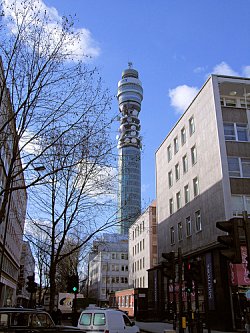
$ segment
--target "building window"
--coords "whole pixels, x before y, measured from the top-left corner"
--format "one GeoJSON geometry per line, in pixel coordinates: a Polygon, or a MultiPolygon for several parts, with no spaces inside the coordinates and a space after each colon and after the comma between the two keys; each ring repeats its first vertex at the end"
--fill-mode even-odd
{"type": "Polygon", "coordinates": [[[225,105],[225,106],[232,107],[236,107],[236,99],[230,99],[226,98],[224,99],[225,105]]]}
{"type": "Polygon", "coordinates": [[[177,210],[181,208],[181,194],[179,191],[176,195],[176,200],[177,210]]]}
{"type": "Polygon", "coordinates": [[[167,148],[167,149],[168,163],[172,158],[172,151],[171,146],[170,144],[167,148]]]}
{"type": "Polygon", "coordinates": [[[181,130],[181,143],[183,146],[186,142],[186,131],[184,126],[181,130]]]}
{"type": "Polygon", "coordinates": [[[178,225],[178,240],[181,241],[183,240],[182,223],[183,222],[179,222],[178,225]]]}
{"type": "Polygon", "coordinates": [[[229,177],[237,177],[250,178],[250,159],[248,158],[229,157],[228,158],[229,177]]]}
{"type": "Polygon", "coordinates": [[[240,177],[240,172],[239,159],[236,157],[228,157],[228,165],[229,173],[229,177],[240,177]]]}
{"type": "Polygon", "coordinates": [[[249,215],[250,209],[250,196],[240,195],[233,195],[231,199],[232,201],[232,212],[234,216],[242,216],[242,212],[245,211],[247,211],[249,215]]]}
{"type": "Polygon", "coordinates": [[[190,136],[195,132],[195,128],[194,119],[192,116],[189,120],[189,130],[190,136]]]}
{"type": "Polygon", "coordinates": [[[174,140],[174,153],[175,155],[178,151],[179,150],[178,137],[175,137],[174,140]]]}
{"type": "Polygon", "coordinates": [[[197,160],[197,153],[196,146],[193,146],[191,149],[191,157],[192,165],[196,164],[197,160]]]}
{"type": "Polygon", "coordinates": [[[225,123],[224,124],[224,132],[225,140],[228,141],[240,141],[244,142],[249,141],[248,136],[248,128],[247,124],[226,123],[225,123]]]}
{"type": "Polygon", "coordinates": [[[189,189],[189,185],[187,184],[184,188],[184,196],[185,204],[187,204],[190,200],[189,189]]]}
{"type": "Polygon", "coordinates": [[[178,181],[180,177],[180,169],[179,164],[178,162],[175,166],[175,175],[176,181],[178,181]]]}
{"type": "Polygon", "coordinates": [[[190,237],[191,235],[191,217],[190,216],[186,218],[186,233],[187,237],[190,237]]]}
{"type": "Polygon", "coordinates": [[[170,240],[172,246],[175,242],[175,236],[174,227],[171,227],[170,230],[170,240]]]}
{"type": "Polygon", "coordinates": [[[188,170],[188,162],[187,155],[184,155],[182,159],[183,165],[183,173],[186,173],[188,170]]]}
{"type": "Polygon", "coordinates": [[[200,210],[199,210],[195,212],[195,220],[196,232],[198,232],[202,230],[201,225],[201,215],[200,210]]]}
{"type": "Polygon", "coordinates": [[[246,99],[241,99],[240,102],[240,106],[243,108],[250,108],[250,100],[248,99],[244,100],[246,99]]]}
{"type": "Polygon", "coordinates": [[[172,169],[168,174],[168,178],[169,188],[173,186],[173,176],[172,169]]]}
{"type": "Polygon", "coordinates": [[[199,193],[199,188],[198,177],[195,177],[193,180],[193,185],[194,197],[196,197],[199,193]]]}
{"type": "Polygon", "coordinates": [[[246,158],[242,158],[239,160],[241,160],[242,176],[243,177],[249,178],[250,176],[250,159],[246,158]]]}
{"type": "Polygon", "coordinates": [[[169,199],[169,212],[171,216],[174,212],[174,205],[173,198],[169,199]]]}

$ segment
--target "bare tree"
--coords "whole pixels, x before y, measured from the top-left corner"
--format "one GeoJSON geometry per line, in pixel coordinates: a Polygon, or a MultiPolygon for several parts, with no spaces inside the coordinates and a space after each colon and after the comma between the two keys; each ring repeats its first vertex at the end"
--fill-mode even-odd
{"type": "MultiPolygon", "coordinates": [[[[41,163],[45,164],[44,157],[52,147],[66,138],[68,133],[77,136],[79,129],[90,121],[92,125],[102,121],[103,130],[107,130],[112,119],[103,116],[109,108],[110,98],[107,91],[103,90],[97,69],[88,67],[84,62],[89,55],[80,56],[77,52],[81,44],[81,34],[74,29],[74,20],[66,17],[51,19],[51,13],[37,0],[25,0],[21,2],[14,0],[8,6],[9,1],[2,1],[2,19],[0,27],[0,50],[1,60],[0,91],[0,150],[8,148],[8,154],[0,155],[0,167],[4,167],[5,163],[3,156],[7,156],[8,166],[5,170],[4,186],[0,187],[0,194],[2,198],[0,206],[0,225],[4,218],[10,193],[17,190],[26,189],[41,182],[57,170],[46,168],[42,174],[34,172],[41,163]],[[25,183],[15,181],[25,174],[25,183]],[[49,135],[53,130],[53,136],[49,135]]],[[[81,137],[75,141],[76,145],[80,144],[81,137]]],[[[85,132],[86,136],[92,136],[91,132],[85,132]]],[[[65,167],[65,164],[59,164],[58,168],[65,167]]]]}
{"type": "Polygon", "coordinates": [[[50,148],[43,155],[43,160],[51,176],[47,176],[43,186],[30,188],[30,196],[29,215],[32,222],[46,235],[45,239],[49,242],[49,246],[43,246],[50,258],[49,264],[50,296],[50,309],[52,309],[56,290],[56,282],[58,265],[64,260],[75,254],[98,233],[117,224],[114,200],[114,183],[115,175],[112,166],[112,150],[108,138],[103,111],[91,110],[85,117],[82,124],[62,135],[60,140],[53,142],[54,132],[57,137],[62,129],[56,125],[48,132],[44,136],[40,143],[41,146],[50,144],[50,148]]]}

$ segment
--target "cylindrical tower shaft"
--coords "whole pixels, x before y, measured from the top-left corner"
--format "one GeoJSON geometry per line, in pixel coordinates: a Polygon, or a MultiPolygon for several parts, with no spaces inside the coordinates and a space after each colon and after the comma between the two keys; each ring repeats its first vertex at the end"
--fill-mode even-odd
{"type": "Polygon", "coordinates": [[[119,171],[118,205],[118,217],[120,224],[120,234],[128,234],[128,230],[131,225],[141,213],[141,150],[140,121],[138,117],[141,108],[141,102],[143,98],[143,91],[141,83],[138,77],[138,72],[131,68],[127,68],[122,74],[122,80],[119,81],[118,86],[118,92],[117,96],[119,104],[120,118],[120,123],[118,143],[119,157],[118,167],[119,171]]]}

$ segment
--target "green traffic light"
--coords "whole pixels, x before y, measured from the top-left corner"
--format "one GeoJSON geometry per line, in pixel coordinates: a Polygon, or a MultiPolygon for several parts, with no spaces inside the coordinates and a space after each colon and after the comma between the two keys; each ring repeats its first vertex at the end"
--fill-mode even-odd
{"type": "Polygon", "coordinates": [[[73,287],[73,291],[76,292],[77,291],[77,287],[73,287]]]}

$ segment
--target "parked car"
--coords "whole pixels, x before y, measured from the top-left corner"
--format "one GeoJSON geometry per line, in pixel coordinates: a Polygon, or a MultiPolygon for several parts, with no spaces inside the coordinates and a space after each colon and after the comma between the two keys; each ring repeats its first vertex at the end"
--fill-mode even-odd
{"type": "Polygon", "coordinates": [[[91,333],[107,332],[112,333],[139,333],[140,331],[139,327],[134,324],[136,323],[131,322],[127,315],[121,311],[112,309],[100,308],[91,308],[83,311],[80,316],[78,322],[78,328],[85,331],[91,331],[91,333]]]}
{"type": "Polygon", "coordinates": [[[40,310],[36,309],[18,308],[10,308],[4,307],[0,309],[0,332],[17,333],[57,333],[61,332],[68,333],[76,333],[81,331],[78,328],[70,326],[63,326],[55,325],[50,315],[45,311],[40,310]]]}

